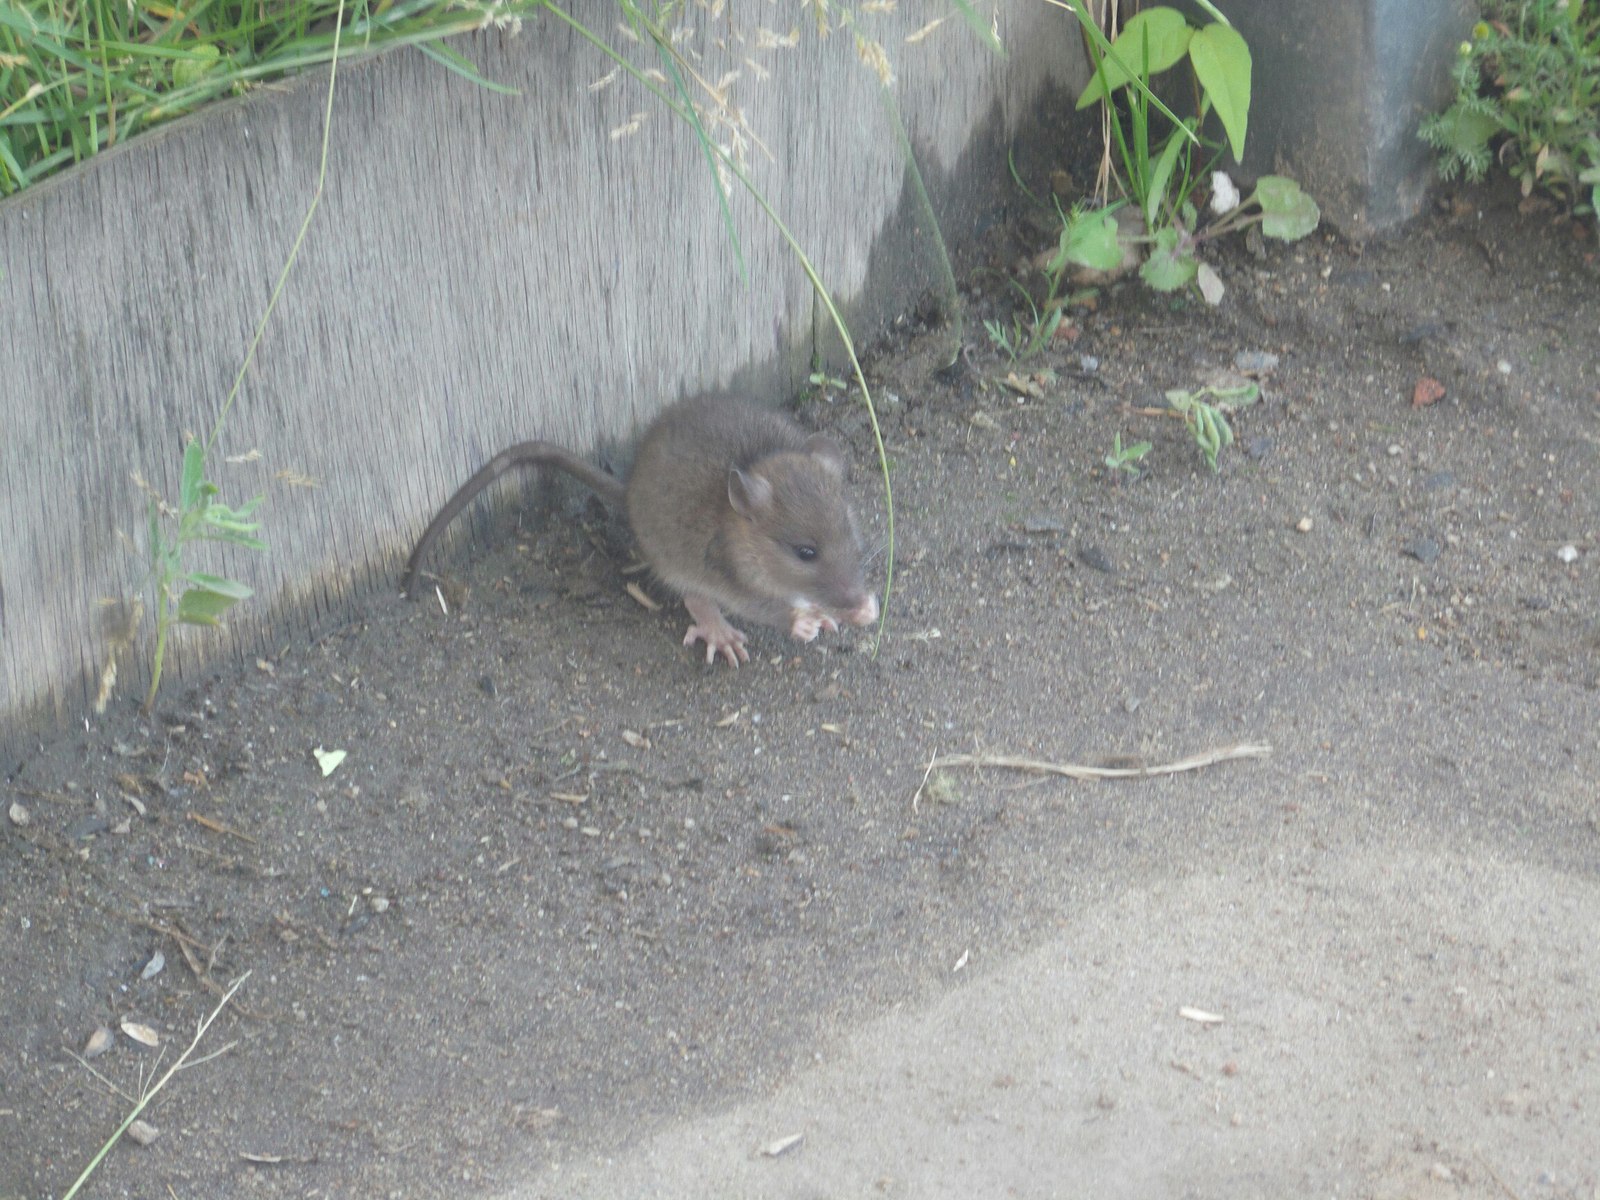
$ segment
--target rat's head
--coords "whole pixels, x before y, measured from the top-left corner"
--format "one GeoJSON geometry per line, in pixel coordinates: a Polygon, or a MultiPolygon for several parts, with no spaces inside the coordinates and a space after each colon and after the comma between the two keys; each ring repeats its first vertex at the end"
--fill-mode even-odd
{"type": "Polygon", "coordinates": [[[845,493],[846,460],[840,447],[832,439],[819,435],[809,438],[800,450],[766,456],[747,469],[732,468],[728,478],[728,497],[738,521],[733,558],[742,585],[769,601],[784,603],[792,612],[865,626],[877,618],[877,600],[865,585],[860,541],[845,493]]]}

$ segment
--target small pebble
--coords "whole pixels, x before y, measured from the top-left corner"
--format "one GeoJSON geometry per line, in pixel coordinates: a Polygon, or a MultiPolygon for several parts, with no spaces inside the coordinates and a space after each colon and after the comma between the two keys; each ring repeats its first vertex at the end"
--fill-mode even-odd
{"type": "Polygon", "coordinates": [[[1234,358],[1234,368],[1244,374],[1268,372],[1275,368],[1279,362],[1279,356],[1271,352],[1255,351],[1239,351],[1234,358]]]}
{"type": "Polygon", "coordinates": [[[1430,564],[1438,558],[1441,552],[1441,546],[1439,542],[1431,538],[1425,537],[1419,537],[1406,544],[1403,548],[1403,553],[1425,564],[1430,564]]]}
{"type": "Polygon", "coordinates": [[[1557,556],[1560,561],[1565,564],[1570,564],[1576,561],[1579,556],[1579,552],[1576,546],[1572,544],[1568,544],[1561,547],[1557,552],[1557,556]]]}
{"type": "Polygon", "coordinates": [[[1116,574],[1117,568],[1110,558],[1100,547],[1091,545],[1080,548],[1077,553],[1078,560],[1089,568],[1108,574],[1116,574]]]}
{"type": "Polygon", "coordinates": [[[1297,523],[1295,527],[1297,531],[1303,534],[1311,532],[1313,525],[1313,521],[1311,517],[1307,516],[1301,518],[1297,523]]]}
{"type": "Polygon", "coordinates": [[[1502,375],[1509,376],[1512,372],[1512,366],[1509,361],[1502,359],[1497,362],[1497,369],[1502,375]]]}

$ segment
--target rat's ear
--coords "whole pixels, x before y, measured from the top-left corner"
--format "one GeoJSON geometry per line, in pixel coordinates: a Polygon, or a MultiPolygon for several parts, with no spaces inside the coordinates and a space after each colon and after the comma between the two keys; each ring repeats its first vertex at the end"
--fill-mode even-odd
{"type": "Polygon", "coordinates": [[[773,496],[772,483],[759,473],[748,473],[735,467],[730,469],[728,477],[728,497],[731,505],[738,514],[752,520],[771,505],[773,496]]]}
{"type": "Polygon", "coordinates": [[[841,445],[830,436],[823,434],[814,434],[807,439],[803,447],[804,452],[812,456],[836,478],[843,479],[847,469],[847,459],[841,445]]]}

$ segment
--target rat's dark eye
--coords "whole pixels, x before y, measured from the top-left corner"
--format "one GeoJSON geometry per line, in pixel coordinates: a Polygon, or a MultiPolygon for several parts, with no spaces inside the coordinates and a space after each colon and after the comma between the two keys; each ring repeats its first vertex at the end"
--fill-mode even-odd
{"type": "Polygon", "coordinates": [[[816,559],[818,552],[815,546],[807,544],[798,544],[791,547],[797,558],[804,562],[811,562],[816,559]]]}

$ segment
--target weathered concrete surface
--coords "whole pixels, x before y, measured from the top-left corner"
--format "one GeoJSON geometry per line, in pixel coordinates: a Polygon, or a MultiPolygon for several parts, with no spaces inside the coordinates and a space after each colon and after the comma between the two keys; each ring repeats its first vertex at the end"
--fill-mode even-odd
{"type": "Polygon", "coordinates": [[[1211,869],[1120,891],[1070,920],[1055,941],[984,969],[934,1003],[892,1011],[838,1039],[814,1066],[754,1101],[677,1123],[619,1154],[560,1161],[506,1195],[521,1200],[692,1200],[704,1196],[759,1196],[773,1200],[872,1195],[938,1200],[986,1196],[1063,1200],[1068,1197],[1517,1196],[1534,1180],[1571,1187],[1592,1172],[1600,1067],[1586,1047],[1600,960],[1586,931],[1600,912],[1594,879],[1493,858],[1386,847],[1296,867],[1271,862],[1237,873],[1211,869]],[[1533,1070],[1563,1102],[1541,1107],[1533,1070]],[[1440,1132],[1466,1127],[1470,1142],[1440,1132]],[[1486,962],[1493,982],[1476,986],[1486,962]]]}
{"type": "Polygon", "coordinates": [[[1471,0],[1366,0],[1351,4],[1328,4],[1313,0],[1232,0],[1223,9],[1252,47],[1253,99],[1245,167],[1255,174],[1279,171],[1292,175],[1318,200],[1328,221],[1350,236],[1360,237],[1387,229],[1417,214],[1431,176],[1431,152],[1415,135],[1422,117],[1450,102],[1450,64],[1477,11],[1471,0]]]}
{"type": "MultiPolygon", "coordinates": [[[[393,584],[409,543],[444,497],[502,444],[537,434],[583,449],[621,437],[663,403],[689,392],[733,384],[782,393],[804,377],[814,334],[812,289],[784,242],[742,191],[730,197],[749,277],[741,279],[702,152],[692,133],[625,75],[596,90],[611,64],[563,27],[543,20],[515,36],[489,31],[460,46],[488,77],[521,89],[511,98],[475,86],[414,54],[402,53],[340,73],[326,197],[217,449],[259,460],[216,466],[213,476],[231,504],[261,492],[267,555],[203,552],[194,565],[248,582],[257,598],[234,611],[226,634],[176,638],[167,668],[175,684],[207,655],[276,646],[286,628],[321,625],[359,591],[393,584]]],[[[0,394],[7,434],[0,446],[0,718],[14,731],[43,714],[60,719],[85,711],[109,654],[99,601],[145,593],[146,502],[134,476],[173,498],[185,434],[209,431],[313,194],[327,76],[314,75],[184,123],[0,206],[0,295],[8,346],[0,394]]],[[[734,15],[690,35],[708,81],[741,71],[728,97],[745,115],[749,170],[863,331],[937,279],[930,239],[904,217],[905,161],[876,76],[859,62],[850,30],[822,39],[801,29],[797,47],[762,50],[734,15]]],[[[1081,54],[1066,15],[1028,0],[999,5],[1000,58],[954,16],[921,41],[906,42],[922,19],[890,14],[861,27],[887,47],[897,76],[891,90],[949,236],[959,240],[984,211],[974,181],[1003,187],[1005,144],[1050,87],[1081,83],[1081,54]]],[[[122,695],[142,688],[149,633],[122,661],[122,695]]],[[[592,3],[578,12],[610,35],[614,11],[592,3]]],[[[647,50],[618,39],[633,59],[651,65],[647,50]]]]}

